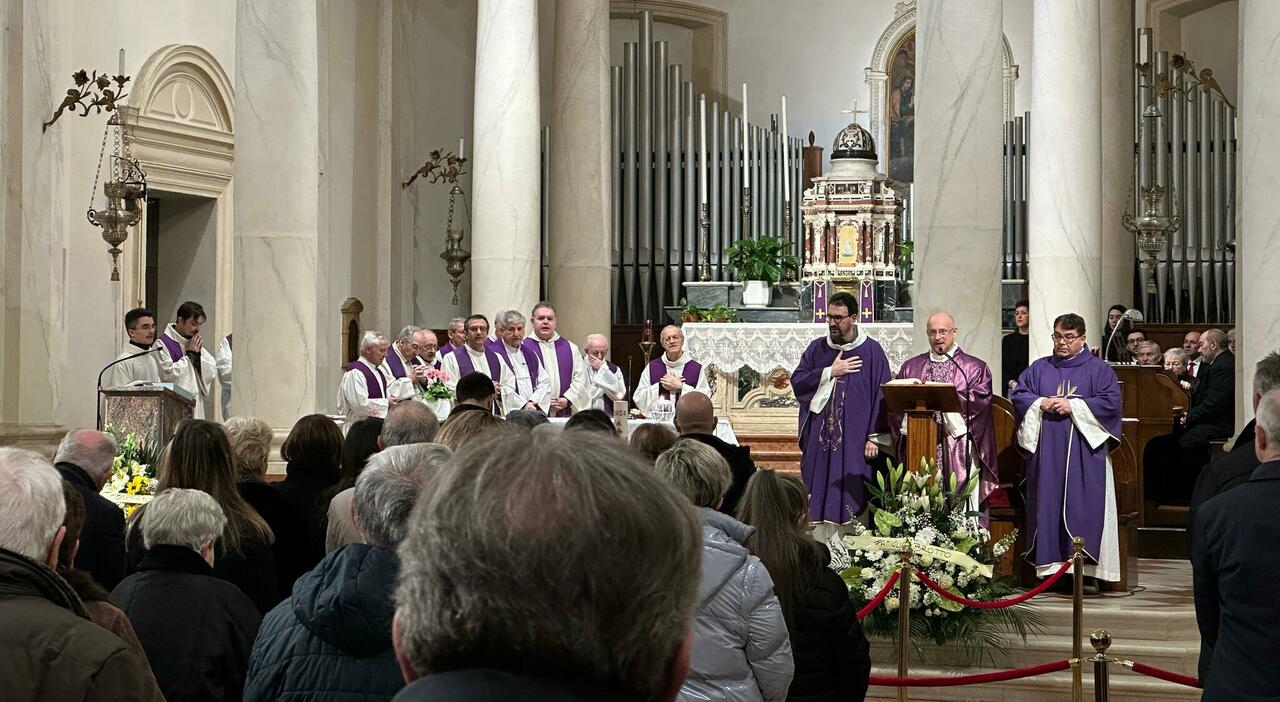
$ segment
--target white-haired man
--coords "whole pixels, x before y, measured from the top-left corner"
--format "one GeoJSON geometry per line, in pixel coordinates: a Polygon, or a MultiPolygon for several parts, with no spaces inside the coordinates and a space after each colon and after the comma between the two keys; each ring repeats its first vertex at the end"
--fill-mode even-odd
{"type": "Polygon", "coordinates": [[[608,360],[609,350],[609,340],[602,334],[590,334],[586,339],[584,351],[587,369],[587,381],[584,388],[586,397],[585,407],[600,409],[613,416],[613,402],[626,399],[627,389],[624,375],[617,365],[608,360]]]}
{"type": "Polygon", "coordinates": [[[76,553],[74,566],[92,575],[95,581],[107,589],[113,588],[125,575],[126,558],[124,514],[119,507],[99,494],[110,477],[117,446],[109,435],[93,430],[82,429],[69,431],[61,441],[54,459],[55,467],[61,475],[82,497],[85,509],[85,520],[80,536],[80,546],[76,553]]]}
{"type": "Polygon", "coordinates": [[[539,302],[531,312],[532,335],[523,340],[522,345],[538,353],[545,369],[548,382],[549,405],[548,414],[559,417],[568,417],[575,411],[587,407],[587,399],[585,395],[587,366],[576,345],[558,334],[556,310],[549,302],[539,302]]]}
{"type": "Polygon", "coordinates": [[[685,338],[681,329],[673,324],[661,329],[660,340],[664,353],[648,365],[638,381],[634,397],[637,408],[644,414],[650,414],[656,401],[660,399],[669,399],[674,404],[680,393],[695,391],[711,396],[706,370],[686,352],[684,345],[685,338]]]}
{"type": "Polygon", "coordinates": [[[338,413],[343,415],[347,427],[362,418],[370,416],[384,419],[389,405],[388,387],[392,379],[391,373],[385,362],[389,346],[386,336],[376,331],[367,331],[361,336],[360,357],[347,365],[338,390],[337,403],[338,413]]]}
{"type": "Polygon", "coordinates": [[[8,447],[0,448],[0,679],[5,700],[57,700],[118,701],[147,699],[153,686],[144,661],[128,644],[94,622],[73,589],[53,570],[58,564],[59,550],[66,530],[63,524],[66,508],[61,477],[47,459],[32,451],[8,447]]]}
{"type": "Polygon", "coordinates": [[[525,319],[519,311],[507,310],[495,320],[499,340],[490,347],[502,360],[513,381],[508,388],[504,386],[503,403],[506,412],[523,409],[536,409],[546,414],[550,409],[550,395],[548,374],[537,351],[523,345],[525,326],[525,319]]]}
{"type": "Polygon", "coordinates": [[[446,330],[447,339],[445,344],[439,348],[438,354],[442,359],[455,349],[464,345],[466,340],[466,318],[462,317],[456,317],[451,319],[446,330]]]}

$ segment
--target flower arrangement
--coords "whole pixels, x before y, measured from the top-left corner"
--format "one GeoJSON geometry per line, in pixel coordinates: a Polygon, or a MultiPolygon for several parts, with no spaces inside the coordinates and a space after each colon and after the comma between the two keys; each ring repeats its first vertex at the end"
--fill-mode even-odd
{"type": "MultiPolygon", "coordinates": [[[[852,564],[841,572],[856,606],[861,608],[879,592],[899,566],[898,552],[866,548],[869,536],[911,540],[913,566],[950,592],[969,599],[987,601],[1015,593],[1013,578],[992,573],[996,559],[1013,547],[1016,532],[990,544],[990,533],[978,523],[979,513],[966,510],[968,496],[977,486],[976,480],[958,486],[954,474],[946,480],[935,462],[923,462],[918,472],[906,471],[901,464],[877,473],[874,483],[869,482],[871,527],[854,522],[845,540],[852,564]]],[[[930,641],[940,646],[952,642],[958,643],[965,656],[975,664],[985,660],[995,664],[995,651],[1007,656],[1010,635],[1017,635],[1025,642],[1028,632],[1042,629],[1042,619],[1024,605],[997,609],[972,609],[942,597],[914,580],[910,592],[910,636],[918,654],[924,655],[923,642],[930,641]]],[[[861,623],[867,634],[897,638],[899,606],[903,606],[897,587],[861,623]]]]}
{"type": "Polygon", "coordinates": [[[423,399],[431,401],[452,399],[454,395],[446,384],[447,375],[442,371],[434,368],[430,368],[425,371],[426,386],[420,393],[423,399]]]}
{"type": "Polygon", "coordinates": [[[138,506],[147,502],[154,493],[157,481],[155,471],[155,467],[158,451],[152,442],[139,438],[135,433],[121,433],[108,426],[105,430],[116,440],[117,448],[109,479],[102,489],[101,494],[119,505],[130,515],[138,506]]]}

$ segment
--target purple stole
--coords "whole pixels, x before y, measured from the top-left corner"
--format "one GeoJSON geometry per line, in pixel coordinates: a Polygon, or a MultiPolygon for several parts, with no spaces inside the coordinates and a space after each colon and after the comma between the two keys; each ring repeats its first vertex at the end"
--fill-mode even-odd
{"type": "Polygon", "coordinates": [[[452,345],[452,343],[447,341],[445,345],[439,348],[437,354],[437,358],[441,358],[446,355],[453,352],[456,347],[452,345]]]}
{"type": "MultiPolygon", "coordinates": [[[[477,371],[476,370],[467,351],[465,345],[461,347],[456,347],[452,352],[454,355],[458,365],[460,377],[477,371]]],[[[498,358],[492,349],[486,347],[485,354],[490,372],[490,378],[495,381],[498,381],[500,377],[500,368],[498,358]]]]}
{"type": "Polygon", "coordinates": [[[184,351],[181,345],[176,341],[170,338],[167,334],[161,333],[158,337],[167,350],[170,356],[171,362],[177,362],[182,359],[184,355],[184,351]]]}
{"type": "MultiPolygon", "coordinates": [[[[522,344],[519,349],[524,358],[529,370],[531,389],[537,385],[538,376],[538,369],[541,365],[541,356],[539,352],[522,344]]],[[[514,372],[514,368],[509,356],[508,350],[503,341],[499,340],[494,346],[492,351],[500,355],[510,369],[514,372]]]]}
{"type": "MultiPolygon", "coordinates": [[[[559,383],[559,396],[563,396],[571,384],[573,367],[572,350],[570,343],[561,336],[553,342],[557,362],[559,383]]],[[[529,337],[522,342],[522,348],[532,351],[541,359],[541,350],[537,338],[529,337]]],[[[573,411],[567,408],[553,414],[559,417],[569,417],[573,411]]]]}
{"type": "MultiPolygon", "coordinates": [[[[699,363],[693,360],[688,360],[684,366],[681,373],[683,381],[687,385],[696,387],[702,367],[699,363]]],[[[651,384],[657,384],[667,374],[667,368],[663,362],[663,356],[658,356],[649,365],[649,379],[651,384]]],[[[660,397],[670,400],[670,392],[659,385],[660,397]]]]}
{"type": "Polygon", "coordinates": [[[381,373],[376,373],[367,365],[358,361],[354,361],[346,365],[346,371],[356,370],[361,372],[365,376],[369,399],[385,399],[385,392],[383,386],[384,379],[380,380],[381,373]]]}
{"type": "Polygon", "coordinates": [[[398,351],[393,348],[388,353],[386,359],[387,364],[392,372],[393,379],[397,379],[404,378],[408,376],[404,365],[399,356],[398,351]]]}

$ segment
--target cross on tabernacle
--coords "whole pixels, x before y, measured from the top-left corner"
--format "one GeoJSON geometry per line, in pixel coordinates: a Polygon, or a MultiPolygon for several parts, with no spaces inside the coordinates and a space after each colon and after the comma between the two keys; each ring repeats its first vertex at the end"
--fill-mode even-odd
{"type": "Polygon", "coordinates": [[[860,113],[869,115],[869,110],[858,110],[858,101],[855,97],[853,101],[853,109],[849,110],[842,110],[841,112],[845,114],[852,114],[854,123],[858,121],[857,115],[860,113]]]}

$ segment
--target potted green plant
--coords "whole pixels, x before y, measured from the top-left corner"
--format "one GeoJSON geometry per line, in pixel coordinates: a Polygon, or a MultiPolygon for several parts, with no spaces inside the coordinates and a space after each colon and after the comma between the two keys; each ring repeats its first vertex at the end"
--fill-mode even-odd
{"type": "Polygon", "coordinates": [[[718,304],[702,312],[702,316],[705,321],[711,322],[722,323],[733,322],[736,317],[736,311],[722,304],[718,304]]]}
{"type": "Polygon", "coordinates": [[[766,307],[771,301],[772,286],[779,281],[786,271],[799,271],[799,260],[787,251],[788,245],[781,237],[763,236],[756,239],[744,239],[726,250],[729,262],[739,279],[745,281],[743,293],[743,305],[751,307],[766,307]]]}
{"type": "Polygon", "coordinates": [[[683,297],[680,301],[680,305],[682,309],[682,322],[698,322],[701,318],[701,311],[697,306],[683,297]]]}

